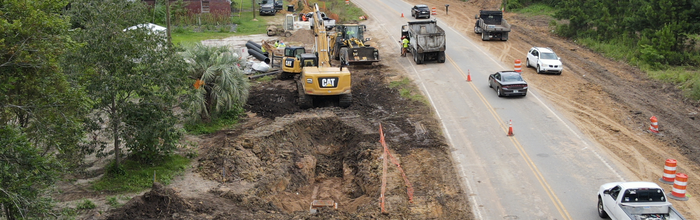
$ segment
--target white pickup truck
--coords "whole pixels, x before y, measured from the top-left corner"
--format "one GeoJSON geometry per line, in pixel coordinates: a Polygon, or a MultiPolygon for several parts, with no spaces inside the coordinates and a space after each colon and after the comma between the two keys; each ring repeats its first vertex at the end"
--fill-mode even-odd
{"type": "Polygon", "coordinates": [[[597,207],[598,213],[601,218],[610,218],[614,220],[685,220],[676,209],[673,208],[671,203],[667,201],[667,197],[663,189],[656,184],[651,182],[615,182],[602,185],[599,190],[598,195],[598,203],[597,207]]]}

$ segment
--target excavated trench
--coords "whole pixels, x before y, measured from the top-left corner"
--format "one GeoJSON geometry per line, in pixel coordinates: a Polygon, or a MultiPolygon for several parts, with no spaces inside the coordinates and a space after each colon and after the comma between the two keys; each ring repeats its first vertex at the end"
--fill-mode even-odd
{"type": "Polygon", "coordinates": [[[376,201],[380,184],[378,176],[381,172],[379,156],[381,151],[377,141],[379,137],[377,132],[364,126],[368,122],[362,122],[359,116],[338,116],[332,111],[317,110],[278,118],[272,124],[257,127],[238,136],[227,136],[222,147],[211,151],[200,160],[200,170],[203,177],[220,182],[256,182],[255,186],[243,191],[239,190],[223,192],[224,196],[238,202],[247,207],[256,206],[265,209],[276,209],[284,213],[292,213],[298,211],[308,211],[312,200],[331,200],[338,205],[338,210],[353,213],[360,207],[376,201]]]}

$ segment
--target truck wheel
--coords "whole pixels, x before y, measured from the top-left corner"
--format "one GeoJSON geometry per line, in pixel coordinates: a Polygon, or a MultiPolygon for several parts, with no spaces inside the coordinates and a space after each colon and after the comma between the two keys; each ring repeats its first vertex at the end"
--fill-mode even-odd
{"type": "Polygon", "coordinates": [[[526,58],[526,67],[528,68],[532,67],[529,63],[529,58],[526,58]]]}
{"type": "Polygon", "coordinates": [[[286,31],[284,35],[285,37],[289,37],[292,36],[292,33],[288,31],[286,31]]]}
{"type": "Polygon", "coordinates": [[[446,52],[443,51],[439,52],[438,57],[438,63],[444,63],[446,58],[445,53],[446,52]]]}
{"type": "Polygon", "coordinates": [[[349,61],[348,48],[346,47],[342,47],[344,48],[341,48],[339,53],[340,59],[341,64],[347,65],[349,61]]]}
{"type": "Polygon", "coordinates": [[[418,65],[418,54],[414,51],[413,50],[412,55],[414,59],[414,63],[415,61],[418,65]]]}
{"type": "Polygon", "coordinates": [[[603,218],[607,218],[609,217],[607,213],[605,212],[602,201],[599,197],[598,199],[598,203],[597,208],[599,217],[603,218]]]}
{"type": "Polygon", "coordinates": [[[352,102],[352,94],[341,94],[339,98],[339,106],[343,108],[346,108],[350,106],[352,102]]]}
{"type": "Polygon", "coordinates": [[[417,57],[417,59],[416,63],[418,64],[422,64],[424,61],[425,54],[421,53],[418,53],[416,57],[417,57]]]}
{"type": "Polygon", "coordinates": [[[312,107],[313,105],[313,97],[309,95],[305,94],[303,86],[301,76],[297,81],[297,88],[299,97],[298,100],[298,104],[301,109],[307,109],[312,107]]]}
{"type": "Polygon", "coordinates": [[[479,34],[481,34],[481,31],[479,27],[475,26],[474,29],[474,33],[479,34]]]}
{"type": "Polygon", "coordinates": [[[482,36],[482,41],[487,41],[489,39],[488,36],[487,32],[483,31],[481,32],[482,36]]]}

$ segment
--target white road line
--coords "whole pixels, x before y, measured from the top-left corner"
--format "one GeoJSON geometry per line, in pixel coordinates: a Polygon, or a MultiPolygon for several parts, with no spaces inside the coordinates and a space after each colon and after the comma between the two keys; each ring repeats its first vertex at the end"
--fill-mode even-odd
{"type": "MultiPolygon", "coordinates": [[[[414,63],[409,60],[410,65],[418,79],[430,102],[436,114],[442,125],[443,130],[448,138],[450,146],[455,147],[453,140],[450,133],[445,124],[445,121],[443,120],[439,111],[436,107],[435,103],[432,97],[426,87],[422,78],[416,68],[414,63]]],[[[464,170],[460,165],[458,167],[460,171],[461,175],[466,183],[470,195],[478,195],[474,190],[471,183],[467,177],[464,170]]],[[[468,196],[468,200],[472,200],[472,211],[475,212],[479,219],[483,219],[483,218],[478,208],[479,206],[476,197],[468,196]]],[[[389,35],[392,41],[398,41],[393,35],[389,35]]],[[[380,25],[384,30],[389,30],[381,22],[380,25]]],[[[458,162],[455,159],[455,155],[451,154],[454,162],[458,162]]],[[[383,4],[392,10],[395,10],[382,2],[378,1],[383,4]]],[[[360,6],[365,10],[365,7],[360,6]]]]}
{"type": "MultiPolygon", "coordinates": [[[[588,147],[588,143],[579,136],[575,131],[548,106],[535,94],[532,94],[542,106],[543,106],[552,114],[563,124],[567,127],[568,130],[572,133],[582,142],[588,147]]],[[[457,33],[460,37],[464,39],[475,47],[483,53],[488,55],[489,59],[490,59],[497,65],[502,69],[506,68],[500,63],[502,62],[498,62],[488,53],[484,52],[481,47],[477,45],[469,39],[464,36],[459,32],[453,28],[451,26],[447,25],[448,28],[457,33]]],[[[611,165],[600,156],[596,151],[591,148],[591,152],[611,171],[622,181],[624,182],[625,180],[617,171],[613,169],[611,165]]]]}

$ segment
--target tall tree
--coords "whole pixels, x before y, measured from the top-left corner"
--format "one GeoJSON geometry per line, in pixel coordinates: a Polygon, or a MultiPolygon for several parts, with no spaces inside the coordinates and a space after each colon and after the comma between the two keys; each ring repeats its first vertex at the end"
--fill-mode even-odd
{"type": "Polygon", "coordinates": [[[4,215],[8,219],[48,217],[42,215],[49,211],[45,203],[40,198],[46,188],[54,183],[58,175],[60,164],[55,160],[53,156],[41,156],[41,149],[35,148],[16,126],[6,125],[0,125],[0,203],[5,209],[5,213],[0,213],[0,217],[4,215]]]}
{"type": "Polygon", "coordinates": [[[225,47],[209,47],[201,44],[197,44],[186,49],[184,56],[187,61],[187,72],[194,85],[194,90],[190,89],[185,103],[185,108],[191,112],[191,119],[196,121],[201,120],[207,122],[219,114],[240,108],[246,103],[249,93],[249,83],[247,78],[242,72],[239,67],[243,62],[242,58],[237,54],[225,47]]]}
{"type": "MultiPolygon", "coordinates": [[[[96,122],[108,125],[104,130],[111,135],[113,149],[106,154],[115,153],[115,167],[119,168],[122,150],[122,141],[127,140],[127,147],[148,145],[154,142],[147,143],[132,134],[151,134],[149,137],[155,140],[162,138],[171,140],[173,133],[162,131],[172,129],[172,123],[159,123],[157,127],[136,126],[133,117],[140,117],[139,114],[133,114],[134,108],[146,108],[157,112],[163,117],[173,117],[172,108],[176,103],[177,88],[184,72],[179,70],[182,66],[182,58],[178,58],[174,47],[167,43],[164,33],[153,30],[143,24],[148,21],[146,5],[140,1],[108,0],[103,1],[77,0],[71,3],[70,14],[79,28],[73,31],[73,38],[85,46],[69,57],[72,62],[72,74],[84,84],[88,95],[94,102],[92,118],[96,122]]],[[[107,147],[103,144],[101,151],[107,147]]],[[[166,147],[173,146],[168,143],[166,147]]]]}
{"type": "Polygon", "coordinates": [[[2,0],[0,4],[0,29],[3,37],[0,42],[0,125],[12,125],[20,127],[32,144],[40,148],[43,155],[58,153],[58,157],[74,165],[79,164],[82,160],[78,144],[83,134],[81,123],[87,109],[85,100],[81,88],[70,84],[61,67],[60,62],[65,53],[75,48],[75,44],[68,35],[69,19],[60,13],[69,2],[62,0],[51,1],[29,0],[2,0]]]}

